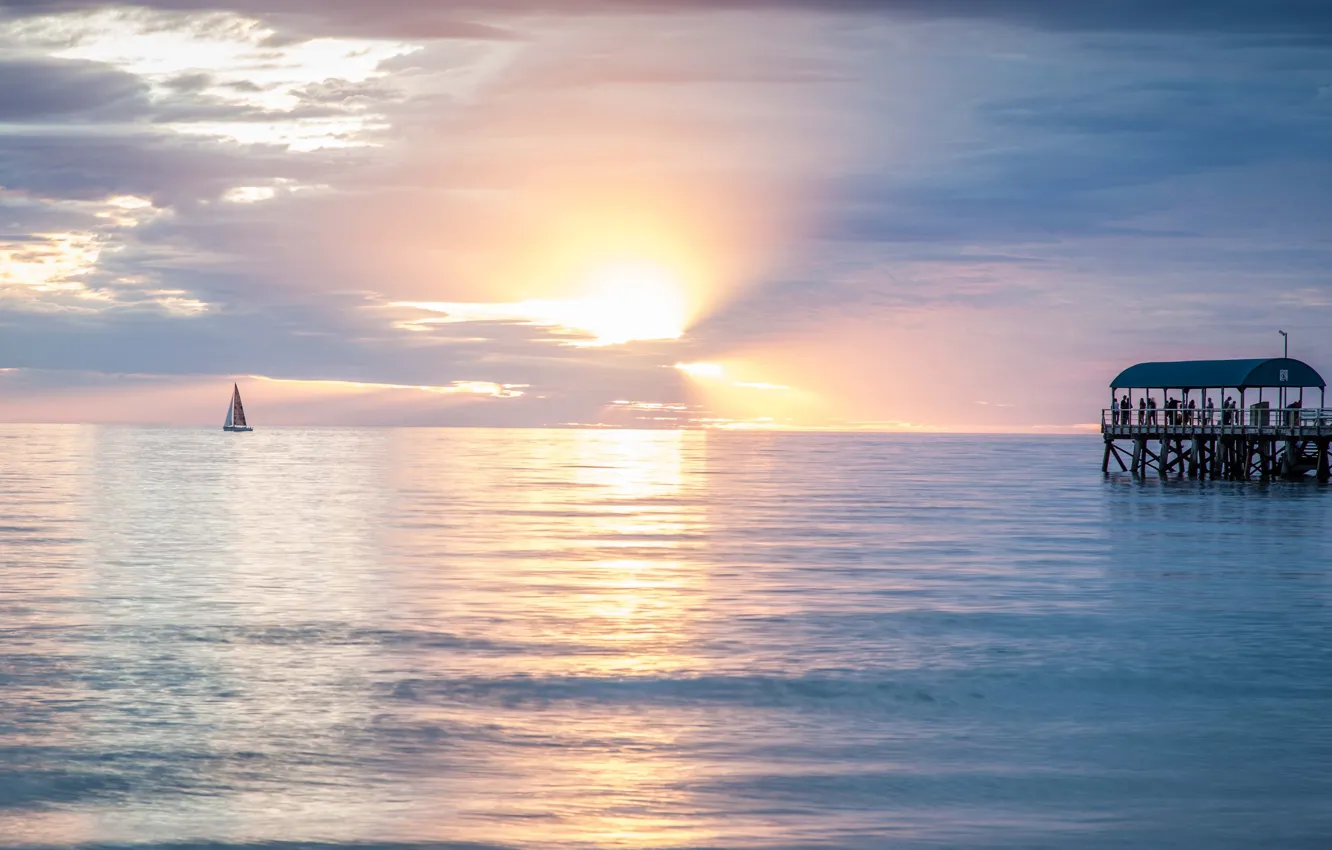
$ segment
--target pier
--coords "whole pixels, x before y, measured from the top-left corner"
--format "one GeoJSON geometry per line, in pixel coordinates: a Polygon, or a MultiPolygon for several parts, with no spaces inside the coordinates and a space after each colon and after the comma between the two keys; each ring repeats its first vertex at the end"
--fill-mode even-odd
{"type": "Polygon", "coordinates": [[[1296,481],[1312,473],[1319,482],[1329,482],[1332,438],[1332,410],[1325,405],[1325,382],[1313,368],[1299,360],[1284,358],[1140,363],[1123,371],[1110,383],[1112,406],[1102,410],[1101,430],[1105,446],[1101,471],[1109,474],[1112,461],[1138,478],[1149,476],[1238,481],[1283,479],[1296,481]],[[1306,389],[1311,403],[1317,390],[1317,406],[1306,406],[1306,389]]]}

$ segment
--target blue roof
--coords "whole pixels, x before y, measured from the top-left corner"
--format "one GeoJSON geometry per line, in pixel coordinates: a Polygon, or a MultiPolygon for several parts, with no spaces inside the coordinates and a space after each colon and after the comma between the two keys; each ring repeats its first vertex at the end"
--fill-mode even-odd
{"type": "Polygon", "coordinates": [[[1326,387],[1325,382],[1314,369],[1301,361],[1288,358],[1211,360],[1139,363],[1124,370],[1109,384],[1113,388],[1177,389],[1287,387],[1326,387]]]}

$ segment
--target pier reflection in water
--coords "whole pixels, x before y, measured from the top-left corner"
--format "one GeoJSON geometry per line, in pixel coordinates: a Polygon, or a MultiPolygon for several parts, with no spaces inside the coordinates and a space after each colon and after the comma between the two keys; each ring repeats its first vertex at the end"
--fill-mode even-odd
{"type": "Polygon", "coordinates": [[[336,844],[450,841],[533,847],[878,846],[1316,846],[1332,829],[1324,802],[1332,792],[1332,672],[1322,650],[1332,639],[1325,611],[1332,546],[1326,486],[1136,481],[1094,470],[1099,437],[1044,439],[646,432],[275,429],[245,435],[149,428],[20,428],[0,427],[0,617],[0,846],[186,841],[228,844],[291,840],[336,844]]]}

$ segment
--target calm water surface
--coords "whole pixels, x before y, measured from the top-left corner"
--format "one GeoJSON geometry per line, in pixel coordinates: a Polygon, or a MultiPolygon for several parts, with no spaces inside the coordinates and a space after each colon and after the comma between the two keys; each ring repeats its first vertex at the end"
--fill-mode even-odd
{"type": "Polygon", "coordinates": [[[1046,439],[547,431],[267,429],[239,436],[212,430],[0,426],[0,846],[321,844],[433,844],[555,848],[720,847],[1327,848],[1332,840],[1332,488],[1309,484],[1138,483],[1099,474],[1099,437],[1046,439]]]}

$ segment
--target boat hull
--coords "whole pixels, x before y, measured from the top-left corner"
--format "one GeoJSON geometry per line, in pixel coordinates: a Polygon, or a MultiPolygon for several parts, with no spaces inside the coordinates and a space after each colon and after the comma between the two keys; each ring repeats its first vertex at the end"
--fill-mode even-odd
{"type": "Polygon", "coordinates": [[[253,431],[253,428],[248,426],[224,426],[223,430],[227,432],[249,432],[253,431]]]}

